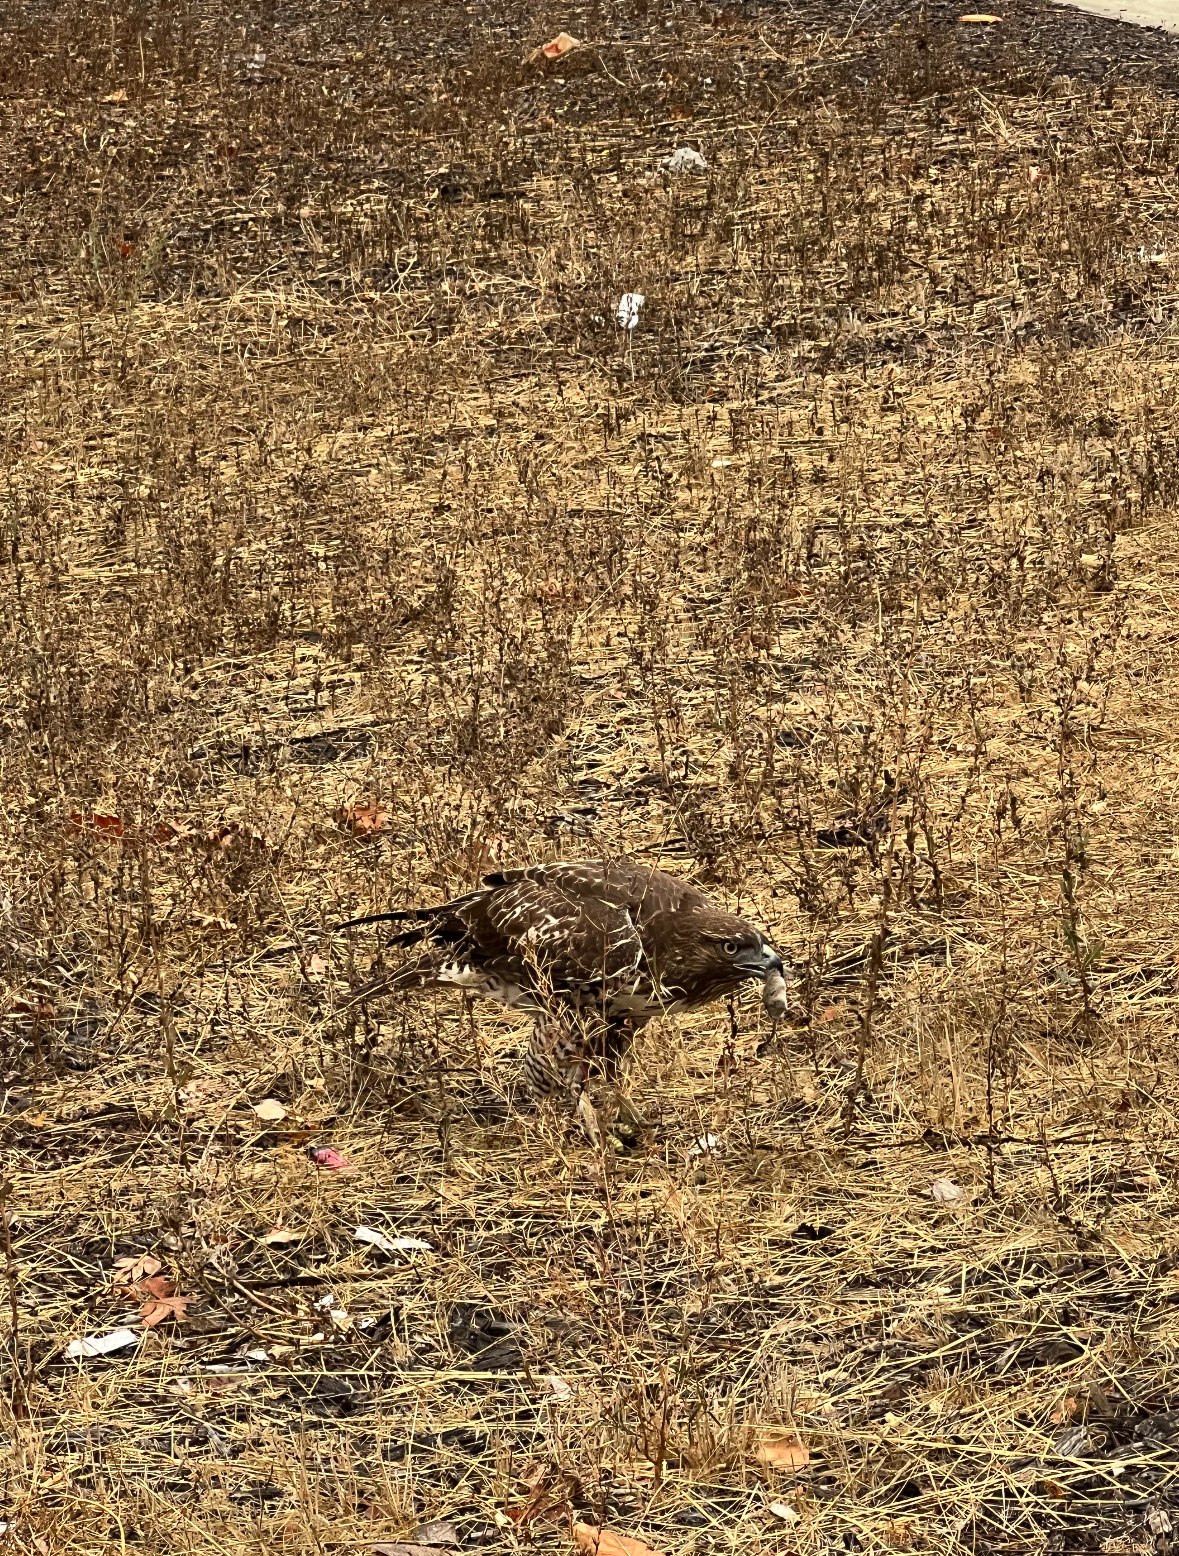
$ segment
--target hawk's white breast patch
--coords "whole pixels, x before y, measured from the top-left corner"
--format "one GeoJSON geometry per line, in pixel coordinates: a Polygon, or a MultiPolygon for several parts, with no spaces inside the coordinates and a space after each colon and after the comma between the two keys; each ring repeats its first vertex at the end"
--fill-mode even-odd
{"type": "Polygon", "coordinates": [[[534,1003],[533,997],[517,983],[484,970],[474,968],[468,963],[456,961],[443,964],[437,975],[437,983],[458,988],[476,997],[489,999],[511,1008],[523,1006],[529,1007],[534,1003]]]}

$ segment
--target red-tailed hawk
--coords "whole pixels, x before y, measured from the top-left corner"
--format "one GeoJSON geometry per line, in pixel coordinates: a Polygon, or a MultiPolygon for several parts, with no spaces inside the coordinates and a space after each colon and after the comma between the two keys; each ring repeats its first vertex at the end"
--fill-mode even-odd
{"type": "Polygon", "coordinates": [[[569,1094],[588,1133],[596,1139],[596,1121],[586,1093],[589,1066],[597,1060],[612,1081],[632,1034],[657,1014],[695,1009],[732,992],[749,979],[761,980],[766,1007],[775,1019],[786,1012],[783,961],[764,935],[748,920],[721,910],[699,890],[661,871],[622,860],[591,860],[531,866],[486,876],[482,888],[433,908],[376,915],[350,922],[413,921],[394,943],[429,947],[407,964],[356,992],[355,1001],[413,987],[452,987],[533,1014],[533,1032],[524,1065],[524,1081],[533,1096],[569,1094]]]}

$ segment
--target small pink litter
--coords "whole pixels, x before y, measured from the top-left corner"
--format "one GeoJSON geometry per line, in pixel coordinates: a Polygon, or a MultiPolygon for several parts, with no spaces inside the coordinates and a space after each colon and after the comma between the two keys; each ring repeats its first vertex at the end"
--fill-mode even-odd
{"type": "Polygon", "coordinates": [[[538,64],[557,59],[570,52],[582,47],[582,41],[563,31],[549,42],[533,50],[528,57],[528,63],[538,64]]]}
{"type": "Polygon", "coordinates": [[[354,1172],[358,1170],[344,1156],[331,1147],[310,1147],[309,1152],[310,1158],[316,1166],[327,1170],[341,1172],[354,1172]]]}

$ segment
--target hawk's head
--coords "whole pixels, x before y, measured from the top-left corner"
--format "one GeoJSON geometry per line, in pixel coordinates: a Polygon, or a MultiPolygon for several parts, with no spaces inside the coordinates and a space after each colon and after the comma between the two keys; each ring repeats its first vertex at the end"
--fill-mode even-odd
{"type": "Polygon", "coordinates": [[[748,979],[764,980],[771,972],[783,973],[782,959],[764,935],[746,919],[718,911],[699,911],[689,914],[670,916],[665,932],[657,937],[658,969],[662,985],[690,1004],[704,1003],[734,990],[748,979]]]}

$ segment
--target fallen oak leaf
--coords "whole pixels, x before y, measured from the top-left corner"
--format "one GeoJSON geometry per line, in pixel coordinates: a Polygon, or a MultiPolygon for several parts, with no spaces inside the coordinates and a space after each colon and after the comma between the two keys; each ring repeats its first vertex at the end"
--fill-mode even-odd
{"type": "Polygon", "coordinates": [[[165,1298],[156,1298],[144,1303],[140,1310],[140,1316],[145,1328],[153,1327],[169,1317],[173,1317],[179,1322],[183,1322],[187,1317],[187,1306],[199,1299],[192,1295],[172,1295],[165,1298]]]}
{"type": "Polygon", "coordinates": [[[112,1273],[112,1280],[117,1284],[133,1284],[141,1280],[142,1276],[155,1276],[162,1268],[161,1261],[149,1254],[122,1257],[115,1261],[112,1273]]]}
{"type": "Polygon", "coordinates": [[[663,1556],[658,1552],[637,1537],[619,1535],[607,1529],[575,1521],[571,1528],[578,1549],[585,1556],[663,1556]]]}
{"type": "Polygon", "coordinates": [[[502,1529],[511,1523],[522,1529],[537,1520],[567,1519],[571,1517],[569,1494],[581,1488],[576,1476],[567,1471],[560,1471],[554,1479],[546,1462],[537,1460],[530,1463],[516,1477],[518,1484],[528,1489],[528,1495],[523,1502],[506,1504],[496,1515],[496,1520],[502,1529]]]}
{"type": "Polygon", "coordinates": [[[154,1300],[163,1300],[173,1297],[176,1291],[175,1283],[170,1277],[163,1275],[155,1275],[139,1280],[135,1289],[143,1301],[154,1300]]]}

